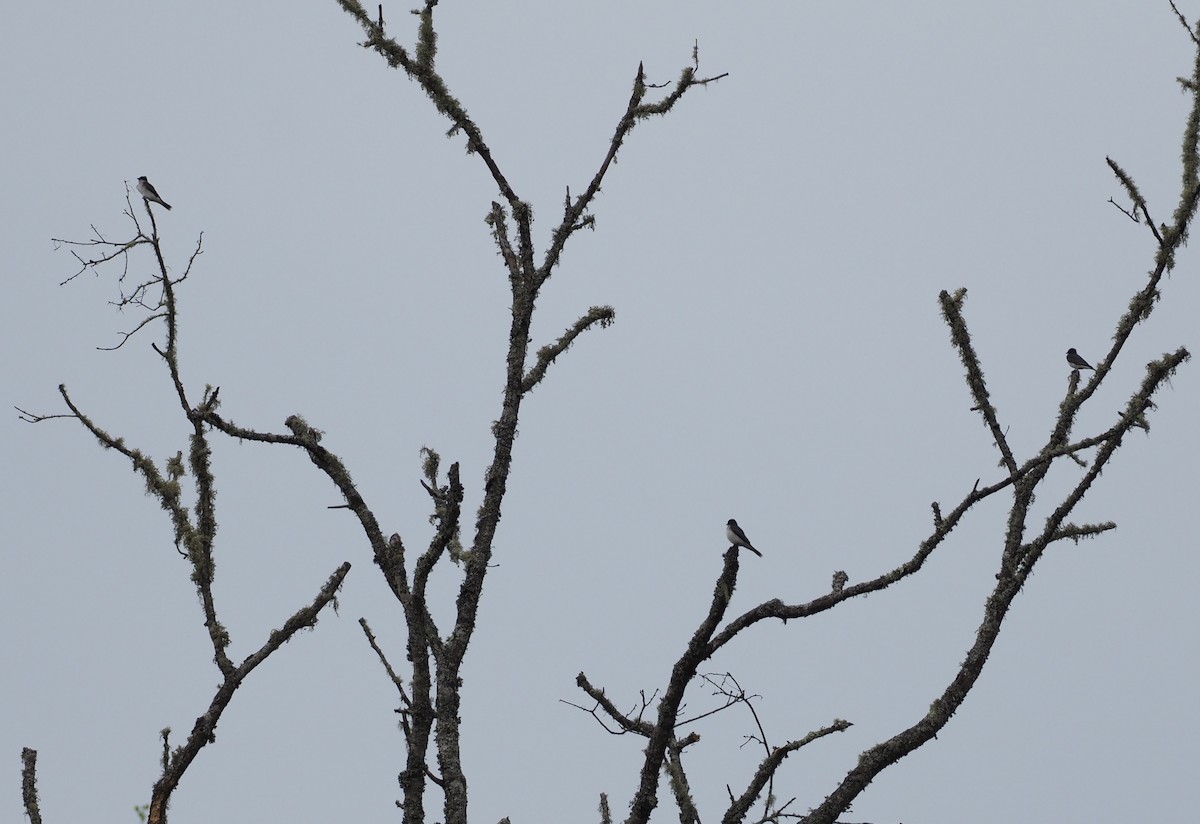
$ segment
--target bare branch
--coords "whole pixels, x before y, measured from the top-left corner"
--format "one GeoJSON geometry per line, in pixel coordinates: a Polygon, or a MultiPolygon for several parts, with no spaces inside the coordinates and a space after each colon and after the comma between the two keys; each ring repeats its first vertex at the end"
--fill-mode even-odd
{"type": "Polygon", "coordinates": [[[30,824],[42,824],[37,789],[36,765],[37,761],[37,751],[30,748],[22,748],[22,796],[25,812],[30,820],[30,824]]]}
{"type": "Polygon", "coordinates": [[[350,563],[343,563],[331,576],[310,605],[300,609],[288,619],[280,630],[272,631],[263,645],[232,670],[227,672],[204,715],[198,717],[186,742],[172,753],[162,775],[154,785],[148,817],[148,824],[165,824],[167,810],[171,796],[188,768],[203,747],[215,740],[215,731],[218,721],[232,699],[235,692],[249,674],[271,654],[288,641],[301,629],[314,627],[321,610],[335,599],[337,592],[350,569],[350,563]]]}
{"type": "Polygon", "coordinates": [[[645,749],[638,788],[631,802],[627,824],[646,824],[658,801],[657,794],[658,780],[667,752],[667,747],[674,737],[677,715],[687,687],[700,665],[711,656],[713,648],[710,639],[724,615],[735,588],[739,566],[738,549],[731,546],[725,553],[723,569],[716,583],[708,613],[694,633],[681,657],[675,663],[666,689],[658,707],[657,718],[645,749]]]}
{"type": "Polygon", "coordinates": [[[554,344],[542,347],[537,353],[537,363],[526,375],[522,383],[522,391],[528,393],[542,380],[549,365],[568,349],[579,335],[596,325],[606,329],[615,322],[615,310],[609,306],[593,307],[573,324],[554,344]]]}
{"type": "Polygon", "coordinates": [[[384,27],[373,20],[357,0],[338,0],[340,6],[354,17],[367,34],[368,39],[362,45],[379,53],[392,68],[400,68],[412,79],[417,81],[440,113],[453,122],[448,134],[452,136],[462,132],[466,135],[468,152],[480,155],[501,193],[514,210],[520,201],[492,156],[477,125],[471,120],[462,104],[450,93],[443,79],[434,68],[437,49],[437,38],[433,25],[433,3],[427,3],[419,13],[420,20],[415,60],[402,45],[385,34],[384,27]]]}
{"type": "Polygon", "coordinates": [[[962,311],[967,289],[960,289],[951,296],[945,289],[939,295],[939,300],[946,323],[950,327],[952,343],[958,351],[962,362],[967,371],[967,383],[978,409],[992,434],[994,442],[1001,452],[1004,466],[1013,474],[1017,471],[1016,462],[1004,432],[999,423],[995,409],[992,405],[978,357],[974,350],[962,311]]]}
{"type": "MultiPolygon", "coordinates": [[[[126,446],[124,439],[112,436],[97,425],[75,405],[64,385],[59,385],[59,391],[72,414],[68,416],[51,416],[76,418],[105,448],[114,449],[130,460],[135,471],[143,477],[148,493],[158,499],[160,505],[171,517],[176,546],[190,546],[194,543],[195,533],[191,523],[189,510],[182,502],[179,475],[169,470],[166,478],[161,474],[154,462],[140,451],[126,446]]],[[[35,422],[48,418],[40,417],[35,422]]]]}
{"type": "MultiPolygon", "coordinates": [[[[644,66],[640,63],[634,79],[631,96],[625,112],[616,127],[607,152],[598,169],[582,194],[566,204],[563,216],[552,237],[552,241],[537,275],[539,285],[547,280],[558,263],[566,243],[570,236],[583,227],[592,224],[585,217],[622,145],[636,124],[642,120],[669,112],[688,90],[697,86],[705,86],[727,76],[727,73],[701,79],[696,78],[698,64],[685,69],[669,94],[654,103],[643,103],[647,89],[644,66]]],[[[693,59],[698,61],[698,45],[693,52],[693,59]]]]}
{"type": "Polygon", "coordinates": [[[1174,0],[1170,0],[1170,5],[1177,17],[1180,23],[1188,33],[1193,43],[1200,47],[1200,42],[1195,31],[1177,7],[1174,0]]]}
{"type": "Polygon", "coordinates": [[[18,406],[14,406],[14,409],[19,412],[18,419],[24,422],[31,423],[38,423],[49,420],[62,419],[76,419],[77,415],[64,413],[54,414],[40,414],[30,412],[18,406]]]}
{"type": "Polygon", "coordinates": [[[668,747],[668,755],[665,765],[665,769],[679,812],[679,819],[682,824],[700,824],[700,815],[691,796],[690,786],[682,760],[683,748],[672,742],[668,747]]]}
{"type": "Polygon", "coordinates": [[[139,233],[132,240],[121,242],[108,241],[96,227],[92,224],[93,239],[88,241],[74,241],[52,238],[57,248],[62,247],[98,248],[105,250],[97,257],[84,257],[72,248],[70,250],[72,255],[80,265],[80,269],[74,274],[58,284],[62,286],[70,282],[89,270],[95,271],[99,266],[120,258],[124,268],[118,280],[123,281],[128,273],[129,261],[128,252],[136,246],[149,243],[149,239],[139,233]]]}
{"type": "Polygon", "coordinates": [[[507,217],[503,206],[496,201],[492,201],[490,211],[484,221],[492,228],[493,238],[505,263],[513,288],[516,289],[524,280],[521,263],[516,252],[513,248],[507,225],[507,217]]]}
{"type": "Polygon", "coordinates": [[[120,341],[116,344],[109,347],[97,346],[96,348],[101,351],[115,351],[121,348],[135,335],[142,329],[154,321],[165,318],[167,313],[156,313],[146,317],[131,330],[119,333],[121,337],[120,341]]]}
{"type": "MultiPolygon", "coordinates": [[[[1146,377],[1115,426],[1097,440],[1100,448],[1088,471],[1060,506],[1048,517],[1040,535],[1028,544],[1019,543],[1034,490],[1048,468],[1046,454],[1066,439],[1078,396],[1069,392],[1050,442],[1038,459],[1027,464],[1017,481],[1008,534],[1005,539],[1004,563],[995,588],[985,604],[984,616],[973,645],[952,681],[932,704],[928,713],[913,725],[864,752],[842,782],[805,820],[806,824],[832,824],[881,771],[933,738],[948,722],[974,686],[989,656],[1008,611],[1047,546],[1053,541],[1074,537],[1071,528],[1063,527],[1064,521],[1118,448],[1124,435],[1151,406],[1151,397],[1189,356],[1186,350],[1180,349],[1148,365],[1146,377]]],[[[1108,525],[1086,528],[1090,534],[1104,530],[1108,525]]]]}
{"type": "MultiPolygon", "coordinates": [[[[577,705],[571,704],[593,715],[608,732],[615,734],[623,734],[627,732],[633,732],[649,738],[655,731],[655,725],[643,720],[641,710],[636,717],[631,717],[617,709],[613,703],[607,697],[605,691],[592,685],[584,673],[580,672],[577,676],[576,683],[585,693],[595,701],[598,707],[603,708],[610,718],[617,722],[619,729],[614,731],[608,728],[594,710],[587,710],[577,705]]],[[[642,712],[646,707],[647,703],[643,702],[642,712]]]]}
{"type": "Polygon", "coordinates": [[[791,741],[779,747],[771,749],[769,754],[759,766],[744,792],[732,801],[722,820],[724,824],[735,824],[742,821],[754,802],[768,785],[773,782],[775,773],[790,754],[819,739],[834,733],[844,731],[852,727],[851,723],[837,718],[831,725],[812,731],[802,739],[791,741]]]}
{"type": "Polygon", "coordinates": [[[407,708],[411,706],[411,701],[405,691],[403,681],[396,673],[378,643],[365,618],[360,618],[359,623],[371,647],[384,667],[389,678],[396,687],[400,696],[402,707],[407,708]]]}
{"type": "Polygon", "coordinates": [[[1135,222],[1141,223],[1137,214],[1140,212],[1161,249],[1166,243],[1159,229],[1150,215],[1145,201],[1133,180],[1111,157],[1106,157],[1106,161],[1126,191],[1133,203],[1133,210],[1127,210],[1123,208],[1110,198],[1111,203],[1135,222]]]}
{"type": "Polygon", "coordinates": [[[1116,529],[1117,525],[1110,521],[1099,524],[1086,524],[1080,525],[1066,524],[1054,532],[1048,539],[1047,543],[1065,539],[1071,540],[1077,544],[1084,538],[1093,538],[1104,532],[1116,529]]]}

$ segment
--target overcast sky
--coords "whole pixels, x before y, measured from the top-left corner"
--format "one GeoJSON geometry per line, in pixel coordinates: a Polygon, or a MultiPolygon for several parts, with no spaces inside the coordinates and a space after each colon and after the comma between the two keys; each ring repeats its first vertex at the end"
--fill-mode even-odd
{"type": "MultiPolygon", "coordinates": [[[[730,75],[634,130],[595,205],[596,231],[577,235],[538,304],[534,347],[552,340],[592,304],[614,305],[617,325],[585,335],[526,402],[492,570],[465,673],[464,732],[473,821],[594,821],[600,791],[621,817],[636,783],[642,740],[612,736],[559,700],[584,701],[573,680],[581,669],[624,708],[661,686],[708,604],[733,516],[766,556],[745,558],[732,614],[770,597],[801,603],[826,592],[835,569],[860,582],[905,561],[931,529],[930,501],[951,507],[976,483],[998,480],[997,452],[976,414],[935,299],[940,289],[968,288],[966,315],[1009,441],[1024,459],[1044,444],[1068,381],[1067,347],[1096,363],[1153,259],[1151,236],[1107,202],[1123,195],[1103,160],[1110,154],[1134,176],[1159,221],[1175,209],[1186,99],[1173,78],[1192,73],[1193,47],[1164,0],[964,3],[446,3],[438,5],[439,70],[476,121],[517,193],[533,205],[542,250],[566,189],[581,191],[601,160],[641,60],[652,83],[675,80],[699,41],[702,73],[730,75]]],[[[77,267],[50,239],[130,238],[124,188],[146,174],[174,209],[158,220],[170,268],[179,273],[203,233],[203,251],[181,293],[181,365],[193,395],[219,384],[225,415],[242,425],[277,432],[294,412],[326,432],[385,528],[416,549],[431,536],[418,452],[424,444],[461,463],[473,514],[499,405],[508,317],[506,278],[484,222],[495,184],[414,83],[359,46],[363,33],[333,2],[68,2],[11,5],[0,28],[4,97],[4,407],[61,412],[60,382],[98,424],[160,460],[186,447],[187,431],[148,329],[119,352],[101,352],[141,318],[112,309],[118,269],[59,286],[77,267]]],[[[1183,820],[1193,814],[1198,753],[1196,586],[1200,381],[1189,363],[1159,397],[1150,435],[1130,437],[1075,516],[1120,527],[1092,542],[1054,545],[1020,596],[977,688],[940,737],[880,776],[844,820],[917,824],[1183,820]]],[[[20,820],[19,748],[37,748],[45,820],[131,823],[157,775],[162,727],[180,744],[219,682],[200,609],[165,516],[127,464],[68,420],[27,425],[0,415],[5,598],[1,598],[0,820],[20,820]]],[[[214,439],[219,494],[216,597],[239,661],[312,596],[343,560],[354,564],[334,613],[280,651],[247,681],[172,800],[171,822],[395,820],[402,752],[394,692],[356,625],[366,616],[397,665],[404,660],[401,617],[337,493],[300,452],[214,439]]],[[[711,663],[761,697],[756,706],[775,744],[844,718],[855,725],[790,757],[775,788],[801,812],[821,801],[863,750],[923,717],[970,647],[997,567],[1007,499],[981,504],[915,579],[809,620],[755,627],[711,663]]],[[[1108,427],[1154,358],[1181,345],[1200,348],[1197,256],[1185,248],[1150,321],[1138,330],[1074,430],[1079,437],[1108,427]]],[[[712,821],[759,761],[744,711],[705,721],[688,763],[702,816],[712,821]]],[[[1037,528],[1082,472],[1067,462],[1051,473],[1030,524],[1037,528]]],[[[392,33],[411,44],[416,24],[404,4],[385,6],[392,33]]],[[[449,599],[457,575],[448,567],[436,586],[449,599]]],[[[688,711],[714,703],[697,684],[688,711]]],[[[676,818],[665,794],[655,821],[676,818]]],[[[153,271],[143,251],[130,276],[153,271]]]]}

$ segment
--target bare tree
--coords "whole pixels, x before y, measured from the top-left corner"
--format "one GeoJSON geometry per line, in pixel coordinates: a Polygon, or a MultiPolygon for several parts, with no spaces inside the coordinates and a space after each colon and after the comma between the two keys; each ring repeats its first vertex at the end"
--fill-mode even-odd
{"type": "MultiPolygon", "coordinates": [[[[964,317],[965,290],[941,292],[938,303],[964,367],[971,400],[1001,457],[997,478],[976,481],[948,511],[933,502],[931,532],[902,564],[859,583],[835,571],[830,592],[805,604],[772,599],[732,617],[726,615],[740,573],[738,547],[726,551],[707,611],[671,669],[664,687],[625,712],[582,672],[576,683],[593,704],[587,710],[613,733],[641,735],[647,740],[626,822],[647,822],[656,808],[664,776],[682,822],[701,821],[682,756],[700,737],[682,730],[713,713],[741,706],[751,713],[763,759],[744,787],[730,793],[720,820],[834,822],[882,771],[933,738],[947,724],[978,680],[1018,593],[1049,546],[1065,539],[1078,542],[1115,528],[1113,523],[1074,523],[1071,514],[1133,428],[1148,430],[1155,394],[1189,355],[1182,347],[1147,365],[1146,374],[1109,426],[1085,437],[1071,436],[1077,415],[1106,379],[1128,339],[1148,317],[1191,225],[1200,195],[1200,37],[1179,15],[1198,51],[1193,75],[1180,81],[1192,100],[1183,143],[1183,172],[1178,204],[1170,223],[1157,224],[1129,174],[1108,161],[1130,205],[1116,207],[1149,231],[1157,244],[1153,268],[1117,324],[1112,347],[1085,383],[1075,368],[1042,448],[1019,459],[1008,441],[964,317]],[[975,643],[925,715],[863,752],[855,766],[815,805],[799,813],[796,798],[776,798],[779,770],[792,752],[851,726],[842,718],[772,745],[749,696],[733,676],[703,672],[715,654],[767,619],[803,619],[915,576],[977,503],[1002,492],[1013,496],[1006,531],[996,545],[996,585],[985,601],[975,643]],[[1076,484],[1043,522],[1034,522],[1029,509],[1051,466],[1065,458],[1080,467],[1076,484]],[[682,716],[686,693],[699,683],[718,697],[714,710],[682,716]]],[[[418,84],[486,169],[499,194],[485,218],[509,282],[511,318],[501,408],[492,428],[492,458],[479,483],[483,497],[469,540],[462,537],[463,480],[456,462],[443,471],[439,453],[425,449],[422,472],[437,531],[426,548],[414,551],[383,529],[340,457],[322,445],[322,433],[296,414],[286,419],[283,432],[241,426],[221,413],[218,388],[189,391],[178,361],[178,293],[201,249],[198,241],[181,276],[171,276],[152,205],[145,201],[148,229],[130,202],[133,239],[112,242],[97,232],[92,240],[71,245],[83,271],[122,264],[120,306],[144,309],[145,315],[121,343],[161,320],[164,340],[156,346],[191,431],[188,449],[160,463],[105,431],[60,387],[68,412],[54,415],[21,414],[31,422],[73,417],[101,444],[126,456],[172,520],[177,549],[189,564],[222,682],[183,745],[172,749],[169,729],[162,734],[162,775],[155,784],[148,815],[151,824],[165,822],[172,793],[201,749],[214,740],[214,729],[236,690],[255,668],[332,602],[351,565],[339,565],[310,604],[301,607],[240,664],[226,654],[230,639],[213,599],[216,474],[209,460],[213,435],[298,448],[332,482],[359,523],[378,568],[404,611],[407,671],[395,668],[364,618],[359,622],[397,692],[407,757],[399,778],[404,822],[418,824],[428,819],[426,792],[437,787],[446,824],[466,824],[469,801],[460,744],[461,669],[473,635],[509,479],[522,402],[545,378],[549,368],[585,330],[611,325],[616,314],[608,305],[589,308],[555,340],[529,352],[535,301],[558,265],[567,240],[593,223],[591,205],[625,140],[638,122],[670,112],[689,90],[725,76],[700,77],[698,48],[677,80],[655,87],[639,65],[631,95],[596,172],[580,194],[567,193],[547,251],[539,254],[532,245],[533,210],[505,176],[482,134],[436,70],[435,0],[420,9],[416,48],[409,50],[387,33],[381,6],[374,16],[353,0],[338,0],[366,33],[364,44],[418,84]],[[437,566],[455,565],[459,582],[451,625],[439,626],[428,598],[429,578],[437,566]],[[156,275],[126,288],[129,256],[152,251],[156,275]],[[188,505],[180,482],[190,474],[193,488],[188,505]]],[[[26,750],[23,783],[26,812],[38,822],[34,751],[26,750]]],[[[607,795],[601,795],[601,820],[612,821],[607,795]]]]}
{"type": "MultiPolygon", "coordinates": [[[[58,387],[70,414],[36,415],[19,409],[24,420],[35,422],[58,418],[75,418],[104,446],[126,457],[172,521],[176,550],[189,563],[221,681],[205,711],[199,716],[183,745],[171,748],[169,727],[162,731],[161,775],[154,786],[148,810],[149,822],[166,822],[169,800],[190,765],[205,746],[215,740],[215,728],[237,690],[253,670],[302,629],[314,627],[322,609],[335,601],[337,592],[350,569],[349,562],[340,565],[321,588],[312,603],[297,610],[252,653],[237,664],[227,656],[231,635],[219,619],[213,585],[215,579],[216,477],[211,465],[210,426],[207,420],[219,405],[218,389],[206,387],[198,404],[191,400],[178,364],[177,289],[184,283],[202,247],[198,242],[181,276],[171,277],[151,202],[143,200],[150,224],[149,231],[144,230],[127,193],[128,215],[134,225],[134,236],[130,241],[112,242],[96,231],[94,239],[80,243],[68,242],[81,266],[79,273],[119,261],[126,265],[118,282],[123,290],[115,304],[121,308],[141,308],[147,312],[143,320],[122,338],[121,346],[154,321],[161,320],[165,331],[165,345],[151,344],[164,362],[182,411],[192,428],[186,461],[182,452],[164,460],[161,467],[153,458],[106,431],[76,405],[65,386],[58,387]],[[157,274],[125,290],[130,255],[147,247],[153,252],[157,274]],[[190,473],[195,491],[192,506],[187,505],[181,481],[190,473]]],[[[32,788],[36,752],[26,749],[27,787],[32,788]]],[[[33,819],[36,812],[36,792],[26,792],[26,810],[33,819]]]]}
{"type": "MultiPolygon", "coordinates": [[[[1174,9],[1197,49],[1192,76],[1178,80],[1192,100],[1183,138],[1181,187],[1170,223],[1157,224],[1131,176],[1110,158],[1108,164],[1129,201],[1129,207],[1113,204],[1152,235],[1157,247],[1146,284],[1132,296],[1128,310],[1117,322],[1112,346],[1085,383],[1079,367],[1071,370],[1064,395],[1044,444],[1036,453],[1017,459],[990,393],[963,314],[966,290],[942,291],[937,298],[954,346],[965,368],[966,381],[974,406],[1000,454],[1000,476],[988,483],[978,480],[947,513],[938,502],[932,503],[932,531],[906,562],[867,581],[851,584],[843,571],[834,572],[831,592],[807,603],[791,604],[779,599],[768,600],[727,621],[724,617],[738,579],[738,548],[730,546],[708,610],[672,670],[651,721],[624,713],[581,672],[576,683],[596,704],[589,712],[616,725],[616,730],[647,738],[638,786],[625,824],[646,823],[657,805],[661,774],[666,771],[682,822],[700,822],[680,756],[699,737],[678,735],[679,726],[692,720],[679,717],[685,693],[713,655],[764,619],[802,619],[898,583],[917,573],[977,503],[1004,491],[1012,496],[1006,531],[996,544],[996,584],[985,601],[976,639],[959,668],[922,717],[861,753],[855,766],[807,814],[790,811],[794,798],[780,804],[772,791],[776,772],[788,755],[807,744],[849,727],[851,722],[833,718],[828,725],[776,746],[767,745],[765,732],[754,716],[765,752],[759,767],[739,793],[730,792],[722,823],[744,822],[756,800],[762,803],[756,822],[798,819],[807,824],[832,824],[881,772],[934,738],[948,723],[978,681],[1014,601],[1048,547],[1063,539],[1078,542],[1116,528],[1114,522],[1074,523],[1070,516],[1133,428],[1149,432],[1148,414],[1155,408],[1154,396],[1191,354],[1181,347],[1146,365],[1145,376],[1107,428],[1083,437],[1071,435],[1078,413],[1100,388],[1130,337],[1149,316],[1160,295],[1160,281],[1174,268],[1176,253],[1186,241],[1200,195],[1200,39],[1195,28],[1174,9]],[[1033,519],[1029,509],[1052,465],[1063,459],[1073,461],[1081,471],[1071,490],[1040,524],[1033,519]]],[[[726,701],[718,710],[751,703],[739,685],[719,688],[726,701]]],[[[611,821],[605,801],[602,821],[611,821]]]]}
{"type": "MultiPolygon", "coordinates": [[[[149,824],[164,824],[172,793],[201,748],[213,741],[217,722],[245,677],[301,628],[314,626],[320,611],[333,600],[351,564],[341,564],[310,605],[299,610],[254,653],[237,665],[226,656],[231,636],[218,619],[213,591],[216,475],[210,462],[212,432],[241,440],[298,447],[333,482],[360,523],[377,565],[404,611],[410,674],[397,675],[364,619],[361,627],[397,689],[408,758],[399,778],[405,822],[426,821],[425,792],[431,782],[442,791],[445,822],[466,824],[467,796],[459,738],[460,672],[473,633],[510,473],[521,403],[545,379],[548,369],[587,329],[610,326],[616,314],[610,306],[593,307],[530,358],[530,334],[537,297],[557,266],[567,241],[579,230],[592,227],[591,205],[628,134],[643,120],[670,112],[688,90],[721,79],[698,77],[698,48],[693,50],[693,62],[674,83],[652,86],[639,65],[630,97],[598,169],[579,195],[567,192],[549,249],[539,256],[533,246],[533,211],[502,173],[480,130],[436,70],[435,0],[428,1],[421,12],[417,44],[413,53],[386,34],[381,8],[374,19],[356,2],[340,4],[363,26],[368,38],[364,44],[415,79],[452,125],[450,135],[464,135],[469,152],[484,161],[503,202],[492,202],[486,221],[502,259],[511,289],[511,320],[502,404],[493,427],[493,458],[481,481],[483,499],[468,548],[460,540],[464,488],[456,462],[442,474],[440,455],[425,449],[422,484],[430,498],[437,532],[425,550],[411,553],[397,533],[387,537],[341,459],[321,444],[322,433],[296,414],[285,420],[285,433],[242,427],[220,413],[219,389],[207,385],[197,402],[188,390],[178,360],[178,294],[202,249],[198,241],[182,274],[172,277],[151,202],[143,199],[150,226],[145,229],[127,196],[134,234],[131,240],[111,241],[98,231],[87,242],[56,240],[72,249],[82,272],[121,264],[119,307],[144,310],[144,318],[122,337],[115,350],[159,320],[166,340],[153,348],[160,355],[192,431],[186,460],[181,452],[160,466],[151,458],[105,431],[76,404],[64,385],[59,389],[70,413],[45,415],[18,410],[29,423],[59,418],[76,418],[101,444],[127,457],[172,520],[178,552],[190,562],[222,683],[183,746],[170,749],[170,729],[163,731],[162,775],[154,787],[148,813],[149,824]],[[453,626],[438,627],[427,599],[427,583],[438,562],[455,563],[461,571],[453,626]],[[156,274],[129,287],[130,257],[148,248],[154,255],[156,274]],[[190,473],[195,488],[193,507],[186,506],[180,481],[190,473]]],[[[36,794],[26,794],[29,815],[37,813],[36,794]]],[[[29,750],[29,788],[37,753],[29,750]]]]}

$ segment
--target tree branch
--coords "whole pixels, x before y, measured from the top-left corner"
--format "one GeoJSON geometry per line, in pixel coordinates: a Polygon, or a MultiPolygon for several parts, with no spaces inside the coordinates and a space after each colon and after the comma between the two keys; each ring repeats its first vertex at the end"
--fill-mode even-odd
{"type": "Polygon", "coordinates": [[[30,748],[22,748],[22,796],[25,812],[30,820],[30,824],[42,824],[38,799],[36,769],[37,751],[30,748]]]}
{"type": "Polygon", "coordinates": [[[154,786],[147,820],[148,824],[166,824],[170,799],[187,769],[204,746],[215,741],[215,731],[218,721],[232,699],[235,692],[249,674],[271,654],[288,641],[301,629],[315,627],[319,612],[333,600],[350,568],[350,563],[343,563],[332,575],[311,604],[299,610],[288,619],[280,630],[272,631],[264,644],[224,677],[213,698],[207,711],[197,719],[185,744],[172,753],[162,775],[154,786]]]}
{"type": "Polygon", "coordinates": [[[526,375],[522,383],[522,391],[528,393],[542,381],[549,365],[568,349],[579,335],[596,325],[606,329],[615,322],[615,310],[609,306],[593,307],[566,330],[556,343],[542,347],[537,353],[537,363],[526,375]]]}

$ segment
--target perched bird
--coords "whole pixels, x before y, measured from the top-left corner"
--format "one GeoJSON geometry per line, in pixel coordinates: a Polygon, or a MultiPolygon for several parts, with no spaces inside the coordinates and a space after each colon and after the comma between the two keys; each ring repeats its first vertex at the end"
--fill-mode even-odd
{"type": "Polygon", "coordinates": [[[733,518],[727,522],[726,536],[732,546],[747,548],[760,557],[763,557],[762,553],[752,546],[745,534],[733,518]]]}
{"type": "Polygon", "coordinates": [[[173,208],[162,199],[152,184],[149,183],[146,176],[139,176],[136,189],[143,197],[147,201],[152,201],[158,203],[168,210],[173,208]]]}
{"type": "Polygon", "coordinates": [[[1095,371],[1092,366],[1077,353],[1075,348],[1071,348],[1067,350],[1066,359],[1069,365],[1075,370],[1088,369],[1095,371]]]}

